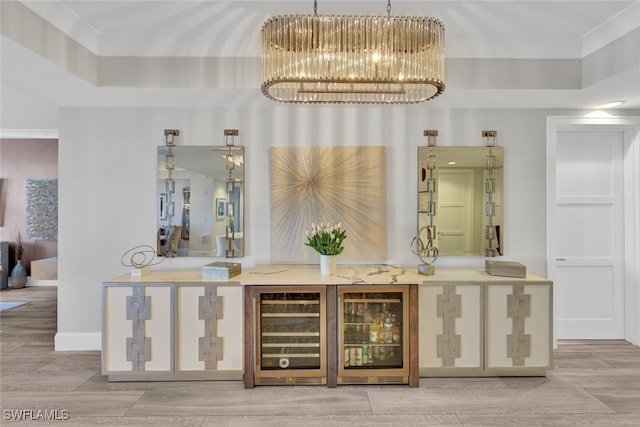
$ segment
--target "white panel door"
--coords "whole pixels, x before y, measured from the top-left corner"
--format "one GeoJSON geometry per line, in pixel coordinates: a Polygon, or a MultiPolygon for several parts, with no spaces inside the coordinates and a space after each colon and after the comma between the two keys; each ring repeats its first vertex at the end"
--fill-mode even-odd
{"type": "Polygon", "coordinates": [[[438,169],[438,208],[436,215],[438,234],[438,245],[440,253],[451,255],[471,254],[473,250],[473,237],[474,175],[472,169],[438,169]]]}
{"type": "Polygon", "coordinates": [[[551,199],[549,223],[549,275],[555,284],[555,293],[557,337],[567,339],[618,339],[624,337],[623,170],[624,135],[622,131],[596,131],[566,130],[557,133],[555,150],[555,198],[551,199]]]}

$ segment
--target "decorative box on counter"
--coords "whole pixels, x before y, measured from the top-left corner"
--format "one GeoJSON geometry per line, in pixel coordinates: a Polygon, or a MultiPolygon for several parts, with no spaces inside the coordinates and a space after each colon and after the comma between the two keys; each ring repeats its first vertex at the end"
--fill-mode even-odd
{"type": "Polygon", "coordinates": [[[203,266],[202,271],[202,275],[203,279],[229,279],[240,274],[241,272],[241,263],[223,262],[214,262],[203,266]]]}
{"type": "Polygon", "coordinates": [[[522,264],[517,262],[507,261],[503,261],[485,260],[485,271],[489,274],[495,276],[501,276],[521,278],[526,278],[526,267],[522,264]]]}

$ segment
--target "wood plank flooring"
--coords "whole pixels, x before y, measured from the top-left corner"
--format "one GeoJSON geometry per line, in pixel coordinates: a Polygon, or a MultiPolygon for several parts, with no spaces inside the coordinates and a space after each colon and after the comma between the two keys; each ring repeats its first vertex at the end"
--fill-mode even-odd
{"type": "Polygon", "coordinates": [[[0,313],[0,424],[36,426],[237,426],[368,426],[640,426],[640,348],[623,341],[564,341],[555,352],[555,369],[545,377],[523,378],[420,378],[420,387],[411,389],[405,386],[340,386],[334,389],[319,386],[261,387],[245,391],[242,381],[214,382],[109,383],[100,373],[100,352],[55,352],[53,343],[57,320],[57,289],[49,286],[0,291],[0,301],[30,301],[26,305],[0,313]],[[60,419],[68,415],[68,420],[46,421],[37,418],[38,411],[57,411],[60,419]],[[10,417],[21,410],[32,410],[29,421],[17,422],[10,417]]]}

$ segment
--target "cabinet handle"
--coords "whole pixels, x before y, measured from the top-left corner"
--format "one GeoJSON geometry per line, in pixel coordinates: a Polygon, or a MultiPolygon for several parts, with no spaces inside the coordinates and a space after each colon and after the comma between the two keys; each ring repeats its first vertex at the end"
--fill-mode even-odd
{"type": "Polygon", "coordinates": [[[562,262],[566,261],[566,258],[556,258],[556,261],[562,262]]]}

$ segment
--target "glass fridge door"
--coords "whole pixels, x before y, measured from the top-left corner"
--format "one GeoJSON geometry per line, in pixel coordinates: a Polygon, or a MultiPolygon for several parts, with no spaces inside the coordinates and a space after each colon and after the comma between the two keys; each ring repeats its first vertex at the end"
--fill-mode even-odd
{"type": "Polygon", "coordinates": [[[363,291],[354,292],[348,291],[343,292],[341,316],[342,332],[342,366],[345,371],[354,371],[366,369],[404,369],[404,336],[403,332],[405,320],[403,306],[404,292],[373,292],[368,288],[369,292],[363,291]]]}
{"type": "Polygon", "coordinates": [[[278,292],[276,293],[263,293],[259,295],[260,319],[259,332],[260,369],[265,370],[297,370],[320,369],[322,361],[321,318],[321,292],[278,292]]]}

